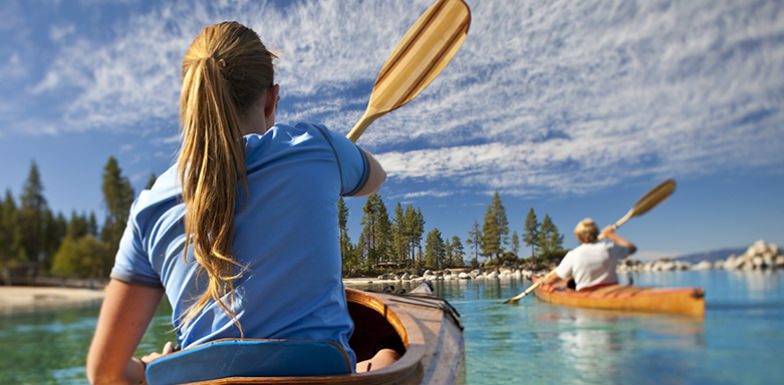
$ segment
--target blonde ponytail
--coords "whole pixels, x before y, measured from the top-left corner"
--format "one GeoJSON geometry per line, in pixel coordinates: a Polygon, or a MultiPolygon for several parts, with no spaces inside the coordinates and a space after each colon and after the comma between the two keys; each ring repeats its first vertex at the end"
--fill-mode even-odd
{"type": "Polygon", "coordinates": [[[255,32],[235,22],[228,22],[207,27],[194,41],[185,56],[182,67],[183,78],[180,104],[183,129],[183,142],[178,161],[178,169],[186,212],[184,221],[186,238],[185,254],[192,243],[195,260],[209,277],[208,286],[189,308],[181,325],[186,325],[213,299],[243,332],[234,312],[234,280],[241,275],[244,267],[235,260],[232,254],[232,244],[238,184],[242,183],[247,191],[244,146],[240,125],[240,120],[249,107],[273,81],[272,55],[263,45],[255,32]],[[222,299],[228,293],[231,297],[228,304],[222,299]]]}

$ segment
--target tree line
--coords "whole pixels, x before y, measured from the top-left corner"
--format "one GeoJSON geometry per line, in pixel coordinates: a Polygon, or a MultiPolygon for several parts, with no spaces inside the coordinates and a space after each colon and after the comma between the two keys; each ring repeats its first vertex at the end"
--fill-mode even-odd
{"type": "MultiPolygon", "coordinates": [[[[532,207],[529,212],[520,236],[515,228],[511,234],[506,212],[499,194],[495,192],[488,206],[482,225],[475,220],[465,239],[455,235],[448,237],[435,227],[425,235],[425,220],[420,208],[397,203],[390,216],[380,193],[369,195],[363,208],[362,229],[356,244],[351,241],[347,227],[349,211],[342,198],[338,202],[339,239],[344,275],[362,275],[398,269],[439,269],[480,265],[479,258],[483,258],[483,264],[498,264],[530,258],[541,261],[559,260],[565,253],[562,247],[563,237],[547,214],[540,224],[532,207]],[[521,244],[530,247],[530,254],[521,259],[521,244]]],[[[48,206],[37,164],[33,161],[18,202],[9,189],[0,201],[0,271],[22,273],[30,275],[50,275],[70,277],[107,277],[113,265],[116,252],[127,222],[130,208],[135,196],[134,190],[114,157],[109,158],[103,169],[101,188],[105,210],[100,226],[94,212],[86,213],[71,212],[67,219],[62,213],[53,213],[48,206]]],[[[157,178],[152,174],[145,188],[150,188],[157,178]]]]}
{"type": "MultiPolygon", "coordinates": [[[[49,275],[72,277],[107,277],[114,261],[114,257],[127,222],[129,209],[136,195],[128,178],[123,175],[115,157],[110,157],[103,169],[101,188],[106,212],[100,226],[94,212],[86,213],[71,212],[68,218],[61,212],[56,214],[50,209],[43,193],[44,189],[36,162],[32,162],[27,178],[24,182],[18,204],[10,190],[6,190],[4,198],[0,202],[0,270],[25,274],[30,276],[49,275]]],[[[154,174],[148,183],[148,188],[155,179],[154,174]]]]}
{"type": "Polygon", "coordinates": [[[448,238],[436,227],[424,235],[425,221],[420,209],[409,204],[404,208],[398,201],[391,218],[380,194],[369,195],[363,208],[362,229],[356,244],[351,242],[347,227],[349,211],[341,197],[338,203],[338,211],[340,231],[340,241],[344,274],[349,276],[379,273],[393,269],[438,269],[469,266],[478,267],[480,255],[486,264],[514,263],[530,257],[533,262],[547,262],[560,260],[566,252],[563,248],[563,237],[547,213],[540,224],[532,207],[529,211],[521,237],[514,229],[511,235],[505,208],[499,194],[495,192],[487,209],[482,226],[475,220],[464,241],[457,235],[448,238]],[[519,257],[521,241],[532,249],[530,255],[524,258],[519,257]]]}

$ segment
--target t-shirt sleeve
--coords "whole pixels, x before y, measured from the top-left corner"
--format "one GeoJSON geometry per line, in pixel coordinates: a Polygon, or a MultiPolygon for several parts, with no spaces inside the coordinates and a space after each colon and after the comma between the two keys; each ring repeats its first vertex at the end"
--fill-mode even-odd
{"type": "Polygon", "coordinates": [[[557,267],[555,271],[559,278],[563,279],[567,279],[572,277],[573,272],[571,260],[570,253],[567,253],[565,257],[562,260],[557,267]]]}
{"type": "Polygon", "coordinates": [[[123,234],[115,259],[115,263],[109,276],[113,279],[128,283],[142,286],[159,288],[162,287],[159,276],[152,266],[145,250],[143,246],[143,242],[133,217],[133,208],[131,218],[130,217],[123,234]]]}
{"type": "Polygon", "coordinates": [[[321,127],[319,127],[328,139],[335,153],[340,170],[341,178],[341,195],[348,196],[355,194],[365,186],[369,176],[369,163],[364,153],[359,147],[344,136],[321,127]]]}
{"type": "Polygon", "coordinates": [[[612,243],[608,250],[610,257],[616,261],[620,261],[629,256],[629,248],[618,244],[612,243]]]}

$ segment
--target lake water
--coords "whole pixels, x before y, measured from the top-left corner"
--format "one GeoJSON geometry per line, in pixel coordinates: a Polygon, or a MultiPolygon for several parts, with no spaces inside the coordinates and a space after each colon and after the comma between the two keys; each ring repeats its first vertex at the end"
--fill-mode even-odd
{"type": "MultiPolygon", "coordinates": [[[[784,272],[767,272],[686,271],[632,274],[633,283],[644,286],[702,286],[706,291],[706,315],[704,319],[673,315],[630,314],[621,312],[578,309],[544,303],[529,295],[516,306],[500,304],[502,300],[516,295],[531,283],[527,281],[505,280],[437,282],[436,293],[450,301],[462,316],[465,329],[467,382],[474,384],[783,384],[784,378],[784,272]]],[[[0,384],[86,384],[83,364],[98,312],[95,306],[36,314],[0,316],[0,384]]],[[[159,349],[165,341],[172,339],[168,306],[161,306],[139,349],[139,354],[159,349]]]]}

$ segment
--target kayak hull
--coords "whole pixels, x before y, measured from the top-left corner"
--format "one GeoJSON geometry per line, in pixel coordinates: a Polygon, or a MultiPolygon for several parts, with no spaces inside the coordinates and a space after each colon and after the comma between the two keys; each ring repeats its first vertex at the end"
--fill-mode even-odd
{"type": "Polygon", "coordinates": [[[561,285],[550,285],[542,284],[535,291],[536,297],[546,302],[562,305],[601,309],[610,309],[630,311],[673,313],[703,317],[705,312],[704,299],[704,291],[700,288],[646,288],[633,286],[615,285],[609,285],[586,291],[577,291],[566,288],[561,285]]]}
{"type": "Polygon", "coordinates": [[[355,323],[355,331],[350,343],[360,361],[369,358],[380,346],[398,348],[404,351],[400,359],[391,365],[381,369],[358,374],[286,377],[232,377],[199,382],[195,384],[407,384],[450,384],[465,382],[464,342],[460,317],[448,302],[429,294],[429,289],[420,287],[409,295],[398,295],[346,289],[349,311],[355,323]],[[427,292],[417,294],[423,290],[427,292]]]}

